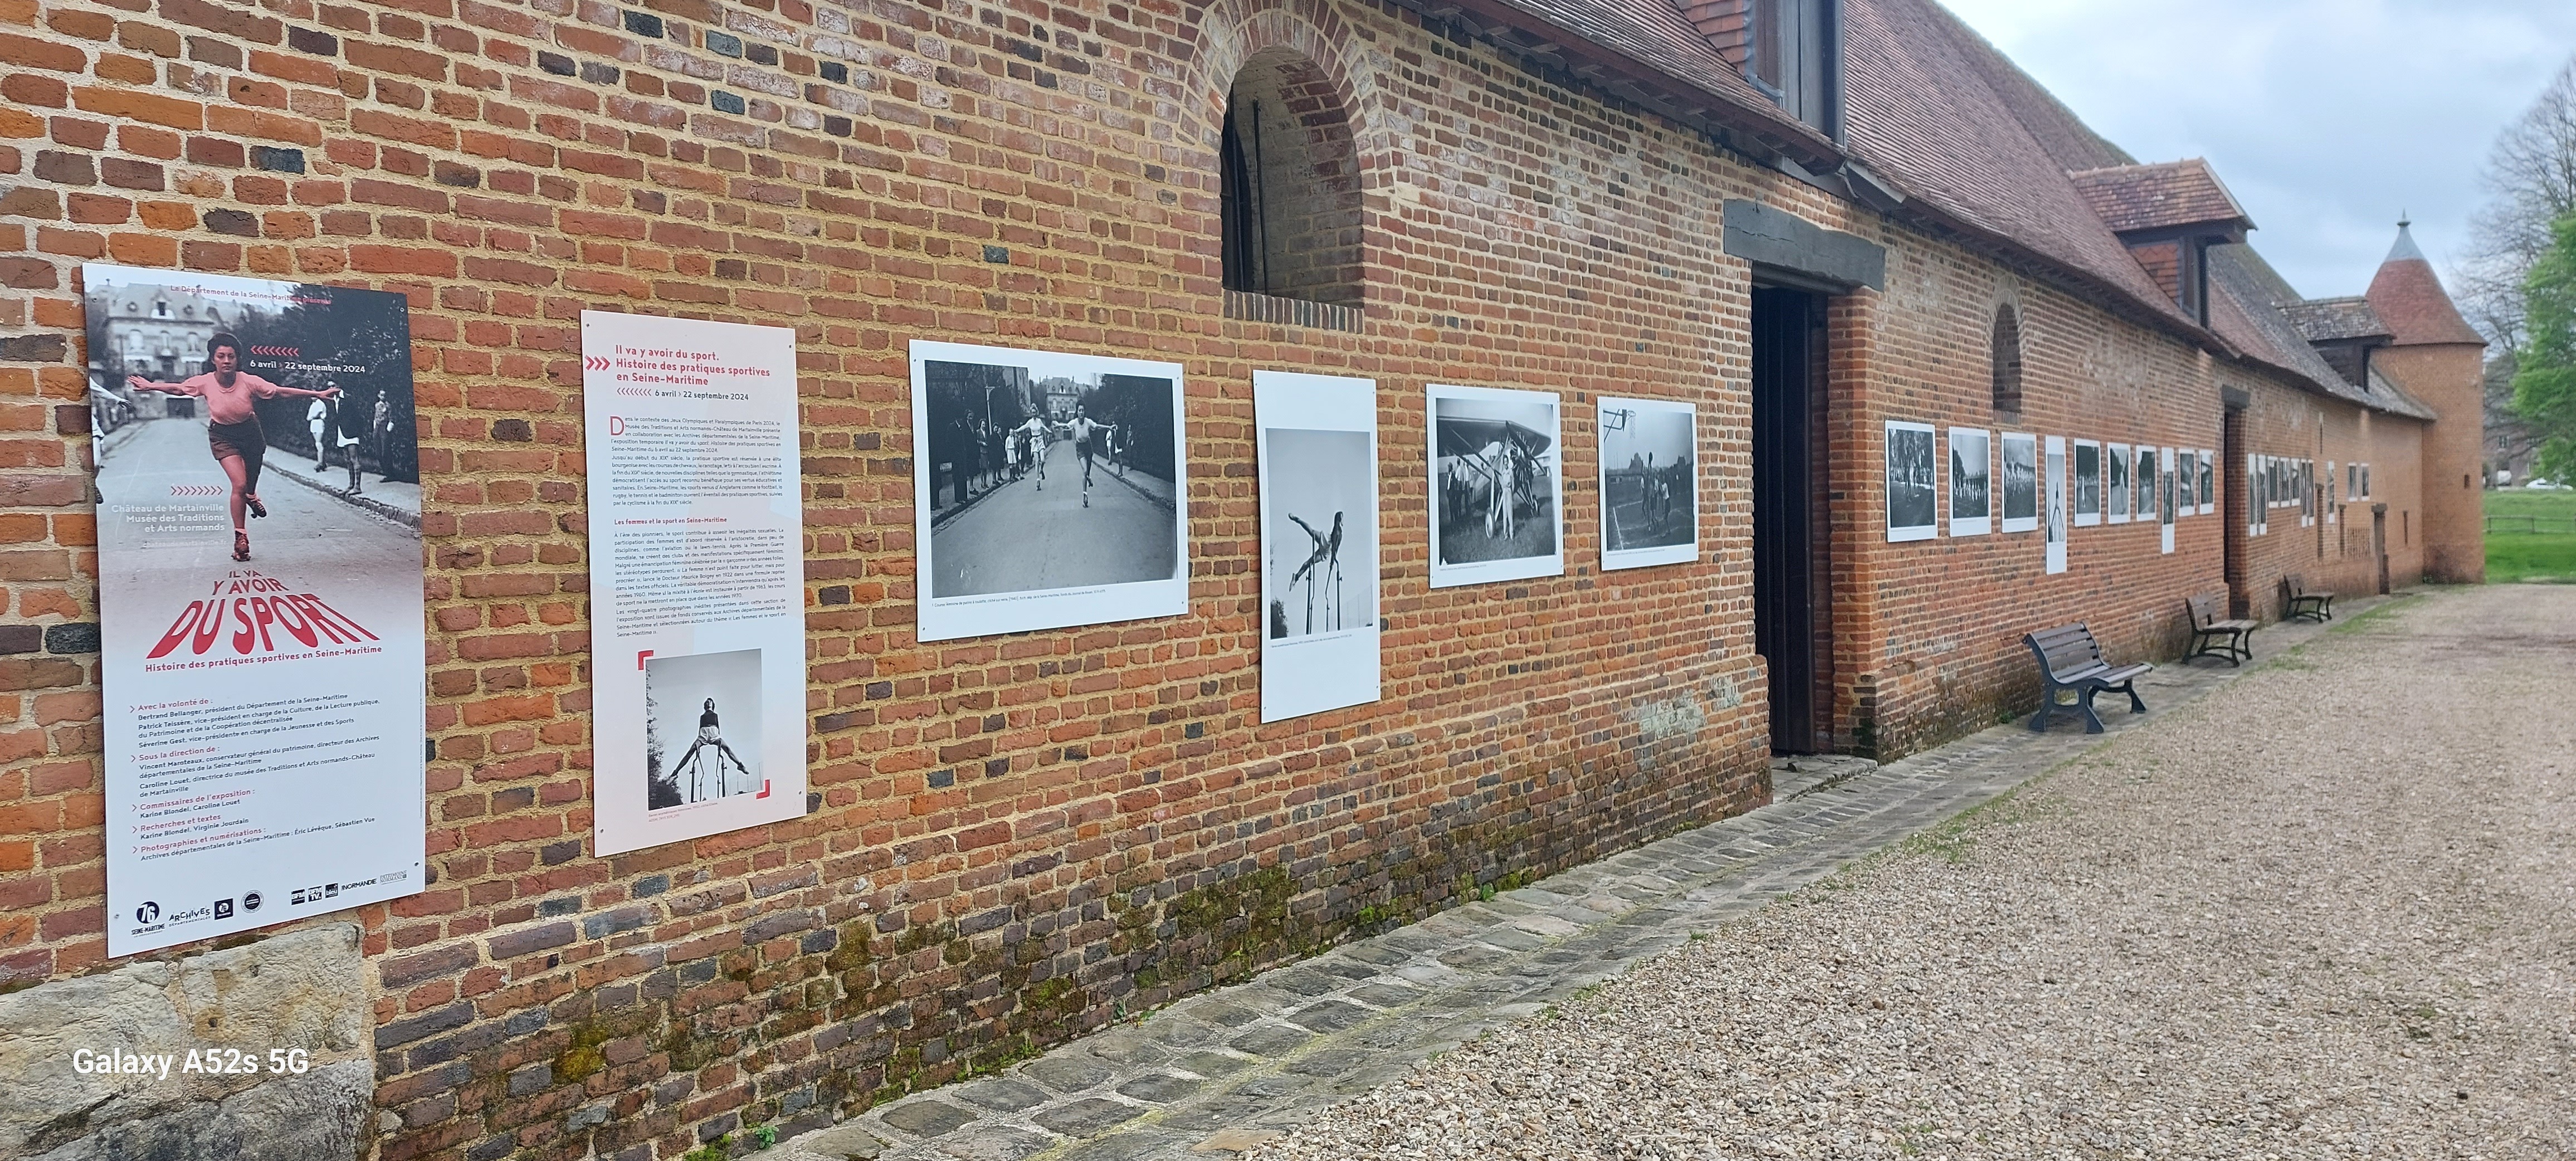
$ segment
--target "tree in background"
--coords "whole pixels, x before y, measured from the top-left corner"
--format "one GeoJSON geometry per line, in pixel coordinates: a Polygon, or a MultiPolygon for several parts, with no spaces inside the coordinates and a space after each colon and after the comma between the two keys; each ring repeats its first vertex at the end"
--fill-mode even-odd
{"type": "Polygon", "coordinates": [[[2541,441],[2513,405],[2518,353],[2525,342],[2526,289],[2533,267],[2552,246],[2551,224],[2576,210],[2576,58],[2571,58],[2524,114],[2498,135],[2483,179],[2491,198],[2473,219],[2470,252],[2452,278],[2456,296],[2466,315],[2495,344],[2487,375],[2486,412],[2489,452],[2498,467],[2520,464],[2541,441]]]}
{"type": "Polygon", "coordinates": [[[2518,369],[2514,378],[2514,408],[2541,440],[2535,472],[2561,481],[2576,473],[2576,212],[2559,217],[2553,227],[2553,244],[2535,261],[2525,282],[2524,344],[2517,352],[2518,369]]]}

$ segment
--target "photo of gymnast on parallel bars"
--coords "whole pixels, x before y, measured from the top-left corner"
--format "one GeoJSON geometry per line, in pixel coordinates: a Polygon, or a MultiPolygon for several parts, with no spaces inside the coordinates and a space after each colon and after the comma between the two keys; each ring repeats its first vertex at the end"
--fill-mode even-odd
{"type": "Polygon", "coordinates": [[[646,662],[646,781],[649,809],[658,810],[763,791],[766,782],[759,769],[762,737],[760,663],[761,651],[755,650],[650,658],[646,662]],[[679,737],[691,738],[683,750],[678,747],[679,737]]]}
{"type": "Polygon", "coordinates": [[[156,383],[140,375],[129,375],[127,385],[135,391],[197,397],[207,400],[209,449],[231,484],[229,506],[234,535],[233,560],[251,560],[245,515],[264,518],[269,514],[257,492],[267,441],[252,401],[260,398],[297,397],[328,401],[341,394],[336,386],[317,391],[279,385],[239,369],[243,350],[240,340],[228,332],[217,332],[208,340],[207,351],[212,370],[170,384],[156,383]]]}

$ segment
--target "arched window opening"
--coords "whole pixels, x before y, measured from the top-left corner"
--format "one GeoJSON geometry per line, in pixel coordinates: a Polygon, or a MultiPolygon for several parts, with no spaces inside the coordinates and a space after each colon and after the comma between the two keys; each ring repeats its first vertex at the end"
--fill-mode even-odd
{"type": "Polygon", "coordinates": [[[2023,358],[2017,316],[2010,305],[1998,309],[1992,333],[1992,398],[1995,411],[2018,414],[2023,407],[2023,358]]]}
{"type": "Polygon", "coordinates": [[[1227,290],[1355,308],[1362,300],[1363,281],[1358,161],[1348,119],[1340,95],[1312,62],[1282,49],[1255,54],[1237,73],[1225,112],[1219,149],[1223,284],[1227,290]]]}

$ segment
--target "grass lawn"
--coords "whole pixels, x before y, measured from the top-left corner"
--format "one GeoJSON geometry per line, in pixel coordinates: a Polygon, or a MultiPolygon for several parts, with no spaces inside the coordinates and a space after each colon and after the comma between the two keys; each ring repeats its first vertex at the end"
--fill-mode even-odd
{"type": "Polygon", "coordinates": [[[2491,521],[2486,541],[2489,583],[2551,581],[2576,584],[2576,492],[2525,491],[2518,488],[2485,493],[2485,511],[2488,516],[2537,517],[2543,532],[2520,532],[2520,521],[2491,521]]]}

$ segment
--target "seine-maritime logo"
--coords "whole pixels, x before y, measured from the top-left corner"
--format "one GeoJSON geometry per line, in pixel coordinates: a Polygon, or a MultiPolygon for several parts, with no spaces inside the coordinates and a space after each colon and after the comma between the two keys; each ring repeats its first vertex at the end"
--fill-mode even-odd
{"type": "Polygon", "coordinates": [[[161,913],[161,909],[157,902],[147,901],[136,908],[135,915],[138,923],[148,924],[157,920],[161,913]]]}

